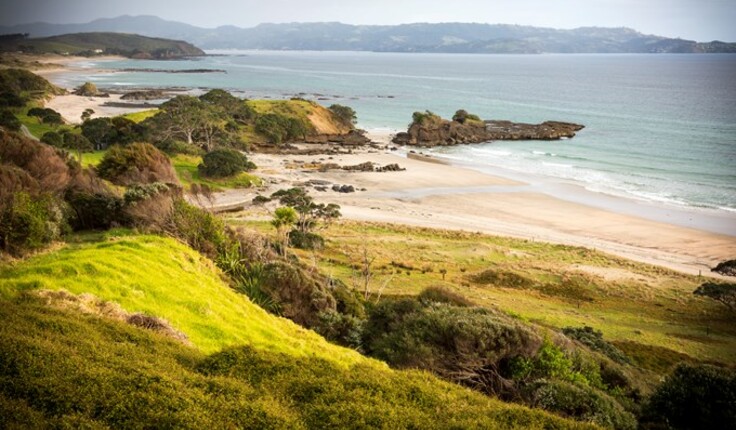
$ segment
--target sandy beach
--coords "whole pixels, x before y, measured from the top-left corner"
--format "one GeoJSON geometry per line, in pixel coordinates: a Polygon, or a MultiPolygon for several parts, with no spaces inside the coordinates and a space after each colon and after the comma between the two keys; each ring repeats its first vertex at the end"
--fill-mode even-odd
{"type": "MultiPolygon", "coordinates": [[[[246,217],[268,217],[275,203],[262,208],[249,205],[256,194],[267,195],[279,189],[302,185],[311,180],[324,181],[327,191],[310,190],[318,201],[339,203],[345,218],[363,221],[386,222],[445,229],[456,229],[592,248],[612,254],[693,274],[711,275],[710,268],[719,262],[736,257],[736,237],[677,225],[634,214],[602,209],[587,204],[553,197],[545,193],[529,190],[524,182],[448,164],[442,160],[417,154],[410,157],[387,150],[391,134],[386,131],[368,136],[378,144],[375,148],[353,150],[351,154],[296,156],[252,154],[251,158],[259,167],[257,173],[267,185],[260,189],[232,190],[217,195],[214,203],[216,207],[246,206],[246,217]],[[396,163],[407,170],[395,172],[354,172],[335,170],[324,172],[301,166],[317,163],[336,163],[342,166],[356,165],[368,161],[381,165],[396,163]],[[351,185],[359,191],[353,193],[339,193],[331,190],[331,184],[351,185]]],[[[69,122],[76,123],[84,109],[92,108],[97,116],[111,116],[142,109],[104,107],[105,102],[119,100],[120,94],[105,98],[67,95],[56,97],[46,105],[60,112],[69,122]]],[[[40,73],[53,80],[54,68],[40,73]]]]}

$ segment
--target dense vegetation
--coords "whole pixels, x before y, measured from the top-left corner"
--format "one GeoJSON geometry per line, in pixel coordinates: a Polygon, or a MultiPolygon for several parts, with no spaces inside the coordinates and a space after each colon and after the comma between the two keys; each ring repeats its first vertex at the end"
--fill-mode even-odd
{"type": "Polygon", "coordinates": [[[146,37],[134,34],[112,33],[96,32],[98,33],[80,33],[40,38],[30,38],[22,36],[14,38],[0,38],[0,51],[18,51],[37,54],[42,53],[52,53],[66,55],[80,55],[84,56],[105,55],[120,55],[132,58],[168,59],[189,56],[201,56],[205,53],[198,48],[186,42],[166,39],[146,37]]]}

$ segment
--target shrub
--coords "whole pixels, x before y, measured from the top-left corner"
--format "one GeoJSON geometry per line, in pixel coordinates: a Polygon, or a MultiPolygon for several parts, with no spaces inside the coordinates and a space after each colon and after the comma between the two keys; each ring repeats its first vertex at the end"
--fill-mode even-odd
{"type": "Polygon", "coordinates": [[[123,197],[125,202],[124,212],[134,225],[142,227],[152,228],[155,230],[162,230],[166,228],[174,207],[174,200],[179,197],[177,191],[165,184],[159,183],[151,183],[149,184],[137,184],[133,185],[127,189],[123,197]]]}
{"type": "Polygon", "coordinates": [[[414,112],[412,116],[413,121],[410,125],[425,125],[425,123],[432,123],[441,121],[440,117],[432,112],[428,110],[424,112],[414,112]]]}
{"type": "Polygon", "coordinates": [[[185,142],[177,140],[163,140],[165,141],[156,142],[154,143],[157,148],[166,153],[172,155],[181,154],[186,155],[201,156],[205,154],[204,150],[198,146],[193,144],[189,144],[185,142]]]}
{"type": "Polygon", "coordinates": [[[464,124],[469,121],[475,121],[477,122],[482,120],[477,115],[471,114],[466,111],[461,109],[459,110],[453,115],[452,120],[461,124],[464,124]]]}
{"type": "Polygon", "coordinates": [[[40,141],[54,147],[63,148],[63,138],[61,134],[55,131],[46,132],[41,138],[40,141]]]}
{"type": "Polygon", "coordinates": [[[37,249],[60,237],[65,225],[65,218],[62,203],[53,196],[47,193],[33,196],[26,191],[20,191],[13,194],[9,204],[0,204],[0,248],[13,255],[21,255],[28,251],[37,249]]]}
{"type": "Polygon", "coordinates": [[[482,284],[488,284],[501,287],[526,289],[531,288],[535,285],[535,282],[531,279],[513,272],[509,271],[490,269],[484,271],[470,276],[470,280],[475,283],[482,284]]]}
{"type": "Polygon", "coordinates": [[[97,172],[101,177],[119,185],[128,185],[138,183],[147,183],[158,182],[178,184],[178,180],[168,157],[153,146],[146,143],[136,143],[125,146],[113,146],[106,153],[97,167],[97,172]]]}
{"type": "Polygon", "coordinates": [[[52,109],[48,108],[40,108],[32,108],[28,110],[27,115],[30,116],[36,117],[42,122],[46,124],[58,125],[63,124],[63,120],[60,114],[52,109]]]}
{"type": "Polygon", "coordinates": [[[501,362],[519,356],[530,356],[538,349],[540,341],[537,335],[502,314],[483,308],[458,307],[442,303],[423,304],[417,300],[405,299],[396,301],[385,301],[372,308],[364,333],[364,346],[369,354],[400,368],[412,367],[429,370],[451,380],[490,394],[498,394],[503,391],[506,383],[497,372],[501,362]]]}
{"type": "Polygon", "coordinates": [[[71,177],[69,168],[65,160],[52,148],[46,145],[14,133],[10,133],[0,130],[0,159],[3,163],[17,166],[25,171],[38,182],[39,188],[50,193],[58,193],[64,190],[68,184],[71,177]]]}
{"type": "Polygon", "coordinates": [[[600,330],[596,330],[588,326],[579,328],[571,327],[562,328],[562,332],[568,337],[576,340],[587,346],[591,349],[602,353],[618,363],[630,363],[629,358],[617,348],[603,339],[603,335],[600,330]]]}
{"type": "Polygon", "coordinates": [[[95,149],[102,150],[115,143],[118,141],[118,133],[111,119],[106,117],[101,117],[85,121],[82,125],[82,135],[88,139],[94,145],[95,149]]]}
{"type": "Polygon", "coordinates": [[[336,303],[334,298],[327,289],[323,280],[312,276],[306,271],[295,265],[285,262],[276,261],[265,265],[263,271],[262,290],[280,304],[283,316],[305,327],[314,327],[318,325],[321,313],[336,310],[336,303]]]}
{"type": "Polygon", "coordinates": [[[26,102],[24,98],[17,94],[10,92],[5,91],[5,92],[0,93],[0,106],[14,108],[19,108],[24,106],[26,102]]]}
{"type": "Polygon", "coordinates": [[[357,116],[355,111],[350,107],[342,105],[337,104],[333,104],[328,108],[338,119],[341,124],[352,129],[357,121],[357,116]]]}
{"type": "Polygon", "coordinates": [[[295,229],[290,231],[288,235],[290,244],[296,248],[307,250],[318,250],[324,248],[324,238],[317,234],[310,232],[305,232],[295,229]]]}
{"type": "Polygon", "coordinates": [[[256,165],[249,161],[246,156],[236,150],[225,148],[221,149],[216,149],[204,155],[202,163],[198,167],[199,172],[204,176],[218,178],[232,176],[245,171],[256,169],[256,165]]]}
{"type": "Polygon", "coordinates": [[[280,114],[270,113],[257,117],[255,124],[255,131],[267,138],[272,143],[279,144],[286,141],[305,137],[309,130],[309,127],[301,119],[289,117],[280,114]]]}
{"type": "Polygon", "coordinates": [[[225,227],[222,220],[208,211],[192,205],[181,199],[175,199],[173,203],[173,207],[171,215],[171,222],[168,228],[170,233],[182,240],[195,249],[211,258],[215,258],[224,247],[226,243],[225,227]]]}
{"type": "Polygon", "coordinates": [[[637,428],[637,421],[632,414],[624,410],[622,406],[611,397],[597,390],[561,381],[550,381],[542,380],[532,384],[527,389],[531,405],[568,417],[583,421],[591,422],[605,428],[620,430],[632,430],[637,428]]]}
{"type": "Polygon", "coordinates": [[[663,422],[675,429],[724,429],[733,429],[736,422],[736,372],[728,369],[705,365],[698,365],[680,364],[653,393],[645,409],[646,421],[663,422]]]}
{"type": "Polygon", "coordinates": [[[418,295],[418,299],[423,302],[434,303],[443,303],[455,306],[464,307],[470,307],[475,306],[474,304],[463,296],[443,287],[428,287],[418,295]]]}
{"type": "Polygon", "coordinates": [[[21,123],[15,115],[10,111],[6,109],[2,109],[0,112],[0,127],[4,127],[10,131],[19,131],[21,128],[21,123]]]}
{"type": "Polygon", "coordinates": [[[77,172],[65,194],[65,199],[71,209],[70,224],[75,230],[94,229],[108,229],[118,224],[122,225],[127,224],[128,220],[123,212],[124,200],[120,197],[95,175],[94,171],[87,169],[77,172]]]}

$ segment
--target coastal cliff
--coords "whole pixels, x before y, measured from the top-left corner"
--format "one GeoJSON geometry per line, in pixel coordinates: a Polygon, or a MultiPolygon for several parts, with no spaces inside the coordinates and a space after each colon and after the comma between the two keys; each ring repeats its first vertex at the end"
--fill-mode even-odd
{"type": "Polygon", "coordinates": [[[392,142],[401,145],[432,146],[438,146],[486,142],[496,140],[556,140],[573,137],[585,126],[577,124],[555,121],[547,121],[540,124],[530,124],[499,120],[482,121],[476,116],[463,111],[458,111],[452,120],[446,120],[430,112],[422,113],[418,112],[414,114],[413,121],[407,132],[398,133],[392,142]]]}

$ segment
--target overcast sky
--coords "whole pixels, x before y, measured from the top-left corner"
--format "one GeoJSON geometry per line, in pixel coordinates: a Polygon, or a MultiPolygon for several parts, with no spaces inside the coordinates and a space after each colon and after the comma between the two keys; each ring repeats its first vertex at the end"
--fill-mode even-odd
{"type": "Polygon", "coordinates": [[[0,0],[0,26],[41,21],[56,23],[80,23],[103,17],[113,17],[121,15],[156,15],[162,18],[207,27],[226,25],[249,27],[265,22],[296,22],[337,21],[353,24],[395,24],[417,22],[474,22],[515,24],[563,28],[573,28],[583,26],[630,27],[645,33],[703,41],[718,40],[736,42],[736,0],[357,0],[124,0],[0,0]]]}

